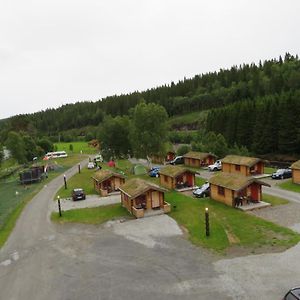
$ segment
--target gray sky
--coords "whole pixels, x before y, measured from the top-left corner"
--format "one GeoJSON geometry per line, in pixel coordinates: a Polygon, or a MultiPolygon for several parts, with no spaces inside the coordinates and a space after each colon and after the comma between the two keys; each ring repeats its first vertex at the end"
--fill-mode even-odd
{"type": "Polygon", "coordinates": [[[300,0],[294,0],[205,0],[106,0],[0,0],[0,97],[1,105],[0,118],[22,113],[28,113],[59,106],[66,103],[87,100],[95,101],[106,96],[146,89],[188,77],[245,62],[249,63],[276,57],[285,53],[300,54],[300,0]]]}

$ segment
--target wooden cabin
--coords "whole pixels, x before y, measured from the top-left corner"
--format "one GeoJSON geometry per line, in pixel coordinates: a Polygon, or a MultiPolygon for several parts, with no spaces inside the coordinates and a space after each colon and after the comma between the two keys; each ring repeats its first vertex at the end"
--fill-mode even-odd
{"type": "Polygon", "coordinates": [[[215,155],[210,153],[206,153],[190,151],[184,155],[183,156],[184,160],[184,164],[187,166],[195,167],[199,168],[205,166],[207,166],[215,163],[216,157],[215,155]]]}
{"type": "Polygon", "coordinates": [[[220,161],[222,161],[222,170],[223,172],[234,173],[240,174],[246,176],[250,176],[262,174],[264,173],[264,163],[262,159],[251,157],[232,155],[228,155],[220,161]]]}
{"type": "Polygon", "coordinates": [[[214,176],[209,179],[210,187],[210,197],[214,200],[218,201],[230,206],[235,207],[238,199],[244,199],[247,203],[252,202],[256,203],[261,201],[262,197],[262,192],[261,185],[271,186],[253,177],[240,175],[241,174],[225,173],[222,172],[214,176]]]}
{"type": "Polygon", "coordinates": [[[295,162],[291,165],[292,173],[292,182],[296,184],[300,184],[300,160],[299,160],[295,162]]]}
{"type": "Polygon", "coordinates": [[[98,191],[101,196],[106,196],[110,193],[117,191],[118,191],[120,186],[125,183],[125,177],[122,175],[118,173],[113,172],[110,170],[100,170],[95,173],[92,177],[94,185],[95,190],[98,191]]]}
{"type": "Polygon", "coordinates": [[[160,180],[160,184],[165,187],[169,189],[174,189],[187,188],[195,186],[195,172],[192,171],[185,168],[184,168],[177,166],[168,165],[159,170],[160,180]]]}
{"type": "Polygon", "coordinates": [[[168,151],[165,156],[166,157],[156,155],[152,156],[151,155],[151,159],[152,163],[156,163],[163,164],[163,163],[168,162],[172,160],[176,157],[176,153],[173,151],[168,151]]]}
{"type": "Polygon", "coordinates": [[[164,201],[164,194],[165,190],[157,185],[144,180],[138,178],[134,178],[129,180],[124,184],[120,187],[121,195],[121,204],[132,214],[137,218],[141,218],[148,214],[151,215],[152,213],[159,212],[166,213],[170,212],[170,204],[164,201]]]}

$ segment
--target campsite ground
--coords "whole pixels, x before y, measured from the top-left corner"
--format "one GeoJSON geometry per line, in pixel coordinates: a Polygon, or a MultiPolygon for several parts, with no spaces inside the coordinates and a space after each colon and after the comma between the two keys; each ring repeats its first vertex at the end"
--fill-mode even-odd
{"type": "MultiPolygon", "coordinates": [[[[136,220],[128,220],[121,214],[112,215],[91,213],[100,219],[93,225],[85,225],[70,223],[59,224],[50,222],[49,217],[53,209],[53,199],[63,181],[61,176],[51,182],[27,205],[6,245],[0,251],[0,295],[5,299],[59,299],[63,298],[81,299],[85,298],[92,299],[105,298],[140,299],[141,295],[146,299],[207,299],[212,298],[225,299],[269,299],[280,298],[286,290],[297,283],[294,279],[300,276],[296,262],[300,261],[298,245],[283,251],[289,245],[297,243],[298,235],[274,225],[219,204],[200,200],[168,193],[167,198],[175,209],[170,216],[165,215],[136,220]],[[208,239],[204,235],[204,226],[203,211],[207,205],[211,214],[212,234],[208,239]],[[220,251],[220,245],[224,247],[228,243],[232,245],[223,253],[227,259],[207,249],[211,248],[220,251]],[[282,253],[269,253],[240,257],[238,256],[265,252],[278,252],[282,253]],[[249,253],[251,238],[255,247],[249,253]],[[246,227],[242,226],[245,219],[250,220],[246,227]],[[35,274],[25,278],[22,274],[35,274]],[[104,222],[113,217],[113,221],[104,222]],[[189,240],[200,247],[194,246],[189,240]],[[215,242],[220,240],[224,243],[215,242]]],[[[76,163],[73,169],[66,172],[67,178],[79,172],[76,163]]],[[[119,168],[129,169],[127,163],[120,163],[119,168]]],[[[151,181],[158,183],[157,177],[151,181]]],[[[289,207],[289,204],[277,207],[289,207]]],[[[82,178],[87,174],[81,173],[82,178]]]]}
{"type": "MultiPolygon", "coordinates": [[[[100,299],[136,299],[215,299],[280,299],[288,288],[297,284],[296,280],[300,275],[300,268],[296,265],[300,260],[298,245],[282,253],[265,254],[223,259],[202,247],[196,247],[184,238],[184,233],[174,220],[166,215],[127,221],[111,221],[100,225],[66,224],[62,225],[50,222],[49,217],[53,204],[52,199],[62,182],[62,175],[47,185],[25,208],[11,236],[0,252],[0,296],[4,299],[100,299]]],[[[69,177],[77,172],[77,166],[66,173],[69,177]]]]}

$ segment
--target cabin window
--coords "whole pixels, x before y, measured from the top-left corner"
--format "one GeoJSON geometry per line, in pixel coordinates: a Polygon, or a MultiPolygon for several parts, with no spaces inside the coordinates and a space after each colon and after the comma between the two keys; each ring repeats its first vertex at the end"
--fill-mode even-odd
{"type": "Polygon", "coordinates": [[[225,195],[225,191],[224,187],[222,187],[218,186],[218,194],[224,196],[225,195]]]}
{"type": "Polygon", "coordinates": [[[235,165],[235,169],[236,171],[240,171],[241,167],[240,169],[240,165],[235,165]]]}
{"type": "Polygon", "coordinates": [[[164,176],[164,182],[168,183],[168,177],[166,176],[164,176]]]}

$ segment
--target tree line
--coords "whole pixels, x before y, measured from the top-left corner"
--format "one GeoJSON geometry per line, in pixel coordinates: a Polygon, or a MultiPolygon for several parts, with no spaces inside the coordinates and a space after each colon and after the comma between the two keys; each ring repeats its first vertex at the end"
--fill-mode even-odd
{"type": "Polygon", "coordinates": [[[297,90],[255,99],[255,101],[245,101],[221,108],[212,110],[208,115],[207,120],[207,129],[214,132],[223,134],[228,143],[232,144],[236,143],[245,146],[255,153],[260,154],[276,153],[289,154],[295,154],[300,153],[300,90],[297,90]]]}
{"type": "MultiPolygon", "coordinates": [[[[131,118],[132,109],[141,103],[154,103],[163,107],[169,116],[173,116],[197,111],[212,110],[207,117],[207,123],[201,124],[207,132],[212,131],[222,134],[230,145],[245,146],[256,153],[267,153],[271,152],[293,153],[299,151],[296,142],[290,142],[286,137],[289,133],[297,136],[295,126],[288,120],[295,119],[296,109],[291,108],[288,113],[285,108],[297,103],[297,92],[300,88],[300,62],[298,57],[286,52],[285,56],[255,64],[245,64],[205,74],[197,75],[189,79],[185,78],[177,82],[150,89],[145,91],[107,97],[96,102],[87,101],[64,105],[57,109],[49,109],[36,113],[16,116],[0,121],[0,143],[6,141],[10,131],[24,132],[28,135],[37,139],[47,135],[52,141],[71,141],[75,135],[86,139],[91,139],[97,136],[99,128],[110,118],[125,117],[131,118]],[[261,129],[259,119],[264,119],[265,126],[261,129]],[[266,116],[273,120],[266,123],[266,116]],[[262,129],[263,135],[258,134],[262,129]],[[281,110],[275,105],[279,104],[281,110]]],[[[174,140],[182,138],[174,133],[169,136],[174,140]]]]}
{"type": "Polygon", "coordinates": [[[110,115],[114,117],[120,115],[128,115],[130,109],[134,107],[142,101],[149,103],[156,103],[162,105],[166,110],[169,116],[180,115],[180,114],[220,107],[246,99],[251,99],[264,96],[300,88],[300,64],[298,56],[294,56],[287,53],[284,58],[267,60],[258,64],[245,64],[238,66],[234,66],[227,70],[223,69],[219,71],[195,76],[189,79],[185,78],[176,83],[172,82],[170,84],[146,90],[146,91],[107,97],[96,102],[87,101],[64,105],[56,109],[49,109],[33,114],[18,115],[10,118],[5,121],[0,123],[0,128],[5,129],[4,123],[10,128],[16,131],[21,130],[32,131],[36,130],[51,135],[55,135],[60,131],[88,126],[96,126],[103,121],[104,115],[110,115]]]}

